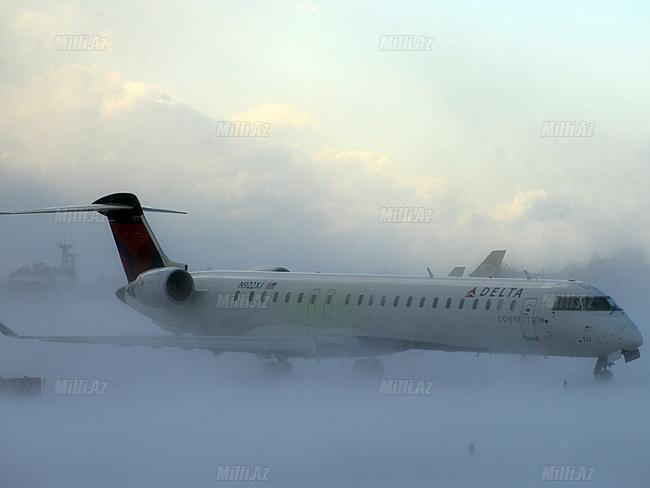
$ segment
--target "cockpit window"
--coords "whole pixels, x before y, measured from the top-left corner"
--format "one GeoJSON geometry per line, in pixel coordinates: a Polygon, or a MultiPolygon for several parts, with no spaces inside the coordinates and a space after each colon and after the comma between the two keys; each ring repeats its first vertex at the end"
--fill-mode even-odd
{"type": "Polygon", "coordinates": [[[582,297],[583,310],[602,311],[611,311],[618,310],[619,308],[610,297],[604,296],[597,296],[593,297],[582,297]]]}
{"type": "Polygon", "coordinates": [[[574,311],[578,310],[591,311],[608,311],[621,310],[610,297],[604,296],[584,296],[558,295],[555,300],[553,307],[553,310],[570,310],[574,311]]]}
{"type": "Polygon", "coordinates": [[[556,299],[552,310],[580,310],[582,307],[580,297],[576,296],[566,295],[560,295],[556,297],[556,299]]]}

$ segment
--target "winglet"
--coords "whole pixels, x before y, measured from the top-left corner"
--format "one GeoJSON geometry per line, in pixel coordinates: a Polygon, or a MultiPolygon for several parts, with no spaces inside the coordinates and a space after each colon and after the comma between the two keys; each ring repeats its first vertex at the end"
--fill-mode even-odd
{"type": "Polygon", "coordinates": [[[2,335],[10,337],[18,338],[21,336],[19,336],[13,332],[10,328],[1,323],[0,324],[0,331],[2,335]]]}

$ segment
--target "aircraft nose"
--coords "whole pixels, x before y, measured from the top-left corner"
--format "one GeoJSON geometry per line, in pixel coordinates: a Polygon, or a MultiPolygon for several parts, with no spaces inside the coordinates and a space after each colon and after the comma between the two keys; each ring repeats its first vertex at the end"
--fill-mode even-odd
{"type": "Polygon", "coordinates": [[[643,338],[637,326],[633,322],[629,321],[625,326],[622,344],[622,349],[626,351],[633,351],[638,349],[643,343],[643,338]]]}
{"type": "Polygon", "coordinates": [[[628,332],[627,339],[624,344],[626,350],[630,350],[637,349],[643,344],[643,338],[638,328],[633,325],[628,332]]]}
{"type": "Polygon", "coordinates": [[[126,303],[125,298],[125,294],[126,286],[124,286],[116,290],[115,294],[116,296],[121,302],[126,303]]]}

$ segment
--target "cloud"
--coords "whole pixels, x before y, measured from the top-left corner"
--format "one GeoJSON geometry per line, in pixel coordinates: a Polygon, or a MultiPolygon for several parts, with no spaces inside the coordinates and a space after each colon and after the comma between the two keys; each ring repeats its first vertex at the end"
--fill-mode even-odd
{"type": "MultiPolygon", "coordinates": [[[[390,261],[397,271],[421,266],[423,260],[433,265],[480,257],[491,248],[517,249],[528,258],[541,260],[574,259],[584,249],[598,247],[603,253],[620,245],[596,224],[587,199],[567,205],[555,192],[543,187],[531,187],[507,194],[487,180],[478,188],[470,178],[464,187],[443,166],[431,164],[426,171],[413,171],[401,154],[390,154],[372,147],[336,146],[319,135],[317,115],[289,103],[266,103],[238,114],[228,119],[263,120],[273,124],[270,138],[215,137],[216,121],[169,93],[167,89],[96,64],[76,63],[47,68],[23,82],[0,85],[0,101],[5,111],[0,123],[0,164],[22,180],[31,182],[34,193],[41,187],[76,197],[47,204],[77,203],[81,197],[91,199],[116,190],[137,191],[146,202],[191,209],[196,216],[191,233],[201,234],[218,228],[191,251],[198,261],[205,260],[217,248],[230,247],[230,264],[240,261],[271,262],[289,248],[307,249],[302,255],[290,254],[284,260],[300,259],[301,264],[324,261],[339,263],[341,269],[377,269],[379,259],[362,249],[369,242],[382,256],[398,256],[390,261]],[[391,206],[432,208],[432,222],[425,225],[378,225],[379,209],[391,206]],[[269,256],[232,258],[247,248],[242,239],[252,234],[264,236],[265,248],[256,250],[269,256]],[[223,241],[222,229],[228,229],[229,243],[223,241]],[[348,249],[343,255],[335,249],[348,249]]],[[[11,188],[4,189],[6,199],[11,203],[11,188]]]]}
{"type": "Polygon", "coordinates": [[[229,118],[229,120],[244,121],[260,121],[270,123],[274,126],[283,127],[299,128],[308,126],[313,124],[313,117],[307,112],[301,111],[292,105],[279,103],[265,103],[251,109],[236,114],[229,118]]]}
{"type": "MultiPolygon", "coordinates": [[[[117,141],[112,149],[109,140],[121,131],[115,117],[146,103],[170,103],[170,99],[163,91],[145,83],[129,81],[116,72],[102,69],[95,65],[84,65],[74,64],[48,70],[33,77],[24,84],[0,86],[0,101],[7,116],[0,119],[0,163],[27,168],[38,166],[55,166],[60,171],[83,155],[92,156],[92,162],[109,158],[125,141],[117,141]],[[110,148],[110,152],[100,154],[96,152],[110,148]]],[[[124,136],[134,138],[133,134],[124,136]]]]}
{"type": "Polygon", "coordinates": [[[112,117],[125,110],[133,108],[137,103],[141,103],[144,100],[152,100],[167,103],[173,102],[170,96],[158,89],[146,83],[121,80],[118,75],[113,75],[116,82],[114,86],[114,90],[106,94],[102,97],[101,108],[102,114],[107,117],[112,117]]]}
{"type": "Polygon", "coordinates": [[[493,219],[500,222],[517,220],[532,210],[538,204],[547,201],[547,195],[545,190],[529,190],[516,192],[511,201],[506,203],[499,203],[488,211],[488,215],[493,219]]]}
{"type": "Polygon", "coordinates": [[[371,173],[380,174],[385,172],[387,168],[387,156],[378,154],[370,150],[352,149],[344,150],[322,149],[312,154],[315,162],[336,163],[345,166],[358,166],[371,173]]]}
{"type": "Polygon", "coordinates": [[[300,11],[305,12],[312,14],[319,14],[319,8],[315,3],[308,0],[301,0],[299,1],[293,1],[293,5],[295,9],[300,11]]]}

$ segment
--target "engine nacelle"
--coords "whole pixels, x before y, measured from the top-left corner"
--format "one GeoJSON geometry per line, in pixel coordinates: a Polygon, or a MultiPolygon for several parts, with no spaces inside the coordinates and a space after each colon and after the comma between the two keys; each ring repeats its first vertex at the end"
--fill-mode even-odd
{"type": "Polygon", "coordinates": [[[141,303],[149,306],[158,307],[180,304],[186,302],[194,292],[194,280],[190,273],[182,269],[178,268],[167,267],[149,270],[139,275],[137,279],[126,288],[127,294],[141,303]]]}

